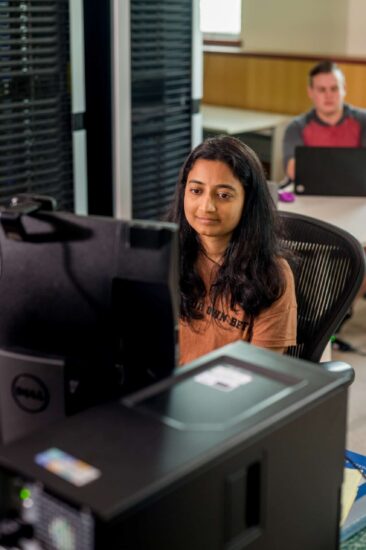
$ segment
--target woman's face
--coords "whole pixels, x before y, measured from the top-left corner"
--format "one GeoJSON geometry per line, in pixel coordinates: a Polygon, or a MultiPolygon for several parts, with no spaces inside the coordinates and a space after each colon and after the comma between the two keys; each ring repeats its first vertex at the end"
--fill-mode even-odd
{"type": "Polygon", "coordinates": [[[225,163],[220,161],[199,159],[194,164],[188,175],[184,195],[184,210],[186,218],[189,224],[200,236],[207,237],[221,238],[228,243],[235,228],[238,224],[242,215],[245,199],[245,193],[242,183],[236,178],[231,170],[225,163]]]}

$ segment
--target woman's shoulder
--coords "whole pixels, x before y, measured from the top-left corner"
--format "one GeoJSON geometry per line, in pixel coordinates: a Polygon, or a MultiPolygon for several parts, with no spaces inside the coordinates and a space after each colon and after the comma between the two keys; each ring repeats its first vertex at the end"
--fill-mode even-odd
{"type": "Polygon", "coordinates": [[[291,274],[292,272],[292,270],[290,266],[289,261],[285,258],[281,256],[282,257],[278,257],[277,261],[279,266],[281,269],[285,274],[287,273],[291,274]]]}
{"type": "Polygon", "coordinates": [[[288,286],[288,284],[294,284],[294,273],[289,262],[286,258],[282,257],[278,257],[278,264],[282,272],[285,282],[286,286],[288,286]]]}

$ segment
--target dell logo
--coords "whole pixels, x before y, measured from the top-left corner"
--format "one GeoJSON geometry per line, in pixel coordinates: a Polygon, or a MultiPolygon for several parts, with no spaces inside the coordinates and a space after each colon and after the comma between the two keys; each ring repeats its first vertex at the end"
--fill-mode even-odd
{"type": "Polygon", "coordinates": [[[18,406],[25,411],[32,413],[37,413],[46,409],[49,403],[49,391],[43,382],[36,376],[29,374],[22,374],[15,377],[12,383],[12,387],[11,389],[13,398],[18,406]]]}

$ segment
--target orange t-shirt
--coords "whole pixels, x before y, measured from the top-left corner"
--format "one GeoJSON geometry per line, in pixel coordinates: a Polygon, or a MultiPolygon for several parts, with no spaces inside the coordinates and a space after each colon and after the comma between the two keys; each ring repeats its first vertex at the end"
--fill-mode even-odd
{"type": "MultiPolygon", "coordinates": [[[[297,312],[297,307],[293,274],[287,262],[281,258],[280,262],[285,276],[285,289],[281,297],[269,307],[261,311],[257,316],[252,319],[239,307],[232,311],[228,305],[218,301],[213,309],[209,296],[197,305],[197,309],[204,314],[203,318],[190,323],[180,320],[179,329],[180,363],[181,365],[191,361],[209,352],[240,339],[264,348],[285,348],[296,344],[297,312]]],[[[216,273],[218,266],[208,258],[201,256],[198,263],[198,269],[207,289],[209,289],[216,273]]]]}

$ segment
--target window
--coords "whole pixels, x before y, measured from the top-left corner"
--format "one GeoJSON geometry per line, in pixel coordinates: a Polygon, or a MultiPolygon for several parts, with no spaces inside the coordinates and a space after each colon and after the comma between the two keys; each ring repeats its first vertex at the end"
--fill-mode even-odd
{"type": "Polygon", "coordinates": [[[200,0],[200,24],[205,40],[216,40],[233,41],[240,40],[241,30],[241,6],[242,0],[200,0]]]}

